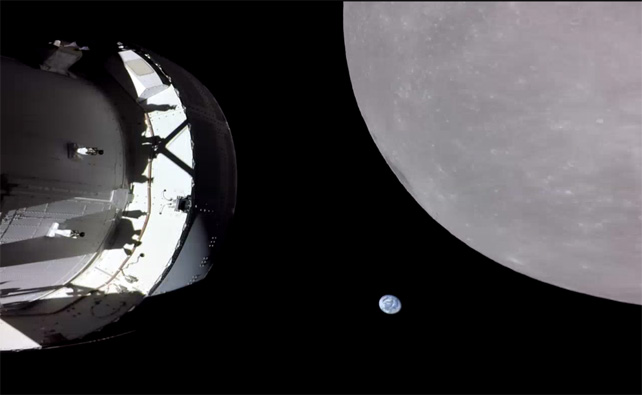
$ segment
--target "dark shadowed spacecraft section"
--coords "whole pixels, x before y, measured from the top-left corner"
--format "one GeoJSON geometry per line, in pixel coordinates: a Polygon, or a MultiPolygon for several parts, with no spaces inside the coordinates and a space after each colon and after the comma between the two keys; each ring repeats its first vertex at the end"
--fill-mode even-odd
{"type": "Polygon", "coordinates": [[[69,281],[104,247],[104,242],[113,230],[116,214],[126,206],[128,193],[125,177],[123,131],[117,111],[103,92],[88,82],[33,68],[12,59],[2,57],[2,141],[1,150],[2,192],[0,230],[0,275],[3,283],[0,289],[0,302],[6,307],[18,302],[27,302],[43,296],[69,281]],[[66,144],[77,141],[90,146],[100,146],[106,151],[100,158],[88,157],[75,160],[69,160],[66,144]],[[65,238],[47,238],[46,234],[55,222],[63,224],[65,229],[80,229],[87,235],[80,240],[65,238]]]}

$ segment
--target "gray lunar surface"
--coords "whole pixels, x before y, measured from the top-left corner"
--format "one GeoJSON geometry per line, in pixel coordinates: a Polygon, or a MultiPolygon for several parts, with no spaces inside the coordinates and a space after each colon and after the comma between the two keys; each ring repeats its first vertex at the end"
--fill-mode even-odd
{"type": "MultiPolygon", "coordinates": [[[[583,3],[496,2],[490,3],[344,3],[344,36],[350,76],[360,110],[375,143],[401,182],[431,217],[466,244],[495,261],[522,274],[570,290],[623,302],[642,304],[642,3],[583,3]]],[[[438,254],[447,260],[448,250],[438,254]]]]}

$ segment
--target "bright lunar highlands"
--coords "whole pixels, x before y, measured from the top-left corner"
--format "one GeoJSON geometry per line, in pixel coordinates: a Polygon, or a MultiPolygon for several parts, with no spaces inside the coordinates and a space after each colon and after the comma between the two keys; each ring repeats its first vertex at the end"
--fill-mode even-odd
{"type": "Polygon", "coordinates": [[[547,3],[481,2],[477,3],[344,3],[344,30],[347,59],[354,93],[366,124],[380,151],[408,191],[436,221],[467,245],[507,267],[531,277],[573,291],[624,302],[642,304],[642,17],[641,2],[547,3]]]}

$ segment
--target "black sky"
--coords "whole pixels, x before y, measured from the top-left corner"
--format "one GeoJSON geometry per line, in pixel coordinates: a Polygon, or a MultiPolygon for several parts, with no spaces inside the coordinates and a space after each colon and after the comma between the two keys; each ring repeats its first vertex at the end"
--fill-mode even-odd
{"type": "Polygon", "coordinates": [[[60,349],[0,356],[2,393],[183,393],[240,392],[553,393],[642,393],[642,308],[567,291],[518,274],[477,253],[443,229],[409,195],[386,164],[370,136],[353,96],[344,52],[341,3],[85,2],[2,2],[1,35],[3,53],[28,43],[60,39],[133,41],[185,67],[211,90],[225,113],[234,138],[238,164],[238,201],[233,226],[209,276],[197,285],[149,300],[127,319],[136,332],[112,340],[60,349]],[[392,317],[378,310],[378,298],[391,292],[402,300],[402,312],[392,317]]]}

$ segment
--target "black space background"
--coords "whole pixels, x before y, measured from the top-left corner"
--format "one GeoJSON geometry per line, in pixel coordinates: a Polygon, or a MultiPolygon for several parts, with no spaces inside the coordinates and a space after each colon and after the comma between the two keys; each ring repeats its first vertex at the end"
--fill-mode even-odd
{"type": "Polygon", "coordinates": [[[404,189],[380,155],[362,119],[351,88],[344,50],[341,3],[180,3],[158,2],[65,3],[1,2],[2,50],[17,49],[28,40],[82,39],[134,41],[186,68],[207,86],[219,102],[231,126],[238,160],[238,199],[236,215],[228,237],[208,278],[192,287],[151,299],[125,319],[137,331],[111,340],[52,350],[1,355],[2,393],[158,393],[265,392],[612,393],[641,393],[641,308],[567,291],[515,273],[473,251],[432,220],[404,189]],[[390,293],[400,297],[404,309],[391,317],[378,311],[378,297],[390,293]]]}

